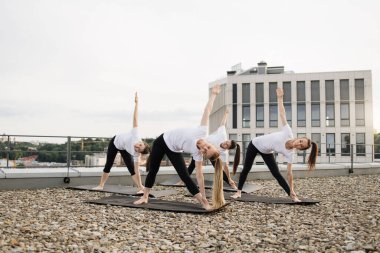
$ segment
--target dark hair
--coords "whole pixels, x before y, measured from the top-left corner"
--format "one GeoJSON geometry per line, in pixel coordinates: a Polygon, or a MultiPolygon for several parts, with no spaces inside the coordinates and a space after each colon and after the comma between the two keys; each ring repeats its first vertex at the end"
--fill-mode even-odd
{"type": "Polygon", "coordinates": [[[231,139],[231,143],[229,149],[234,149],[235,148],[237,144],[236,141],[232,140],[231,139]]]}
{"type": "Polygon", "coordinates": [[[145,149],[140,153],[142,154],[146,154],[150,153],[151,149],[148,143],[144,141],[142,141],[145,147],[145,149]]]}
{"type": "MultiPolygon", "coordinates": [[[[240,145],[238,144],[234,141],[235,147],[236,145],[236,150],[234,159],[233,168],[233,175],[235,175],[237,170],[237,168],[240,162],[240,145]]],[[[231,147],[232,145],[232,140],[231,142],[231,147]]]]}
{"type": "Polygon", "coordinates": [[[310,139],[303,137],[304,138],[307,140],[307,147],[299,150],[305,150],[311,147],[312,147],[308,160],[308,169],[310,170],[314,170],[315,168],[316,159],[318,152],[318,146],[314,141],[313,143],[310,139]]]}

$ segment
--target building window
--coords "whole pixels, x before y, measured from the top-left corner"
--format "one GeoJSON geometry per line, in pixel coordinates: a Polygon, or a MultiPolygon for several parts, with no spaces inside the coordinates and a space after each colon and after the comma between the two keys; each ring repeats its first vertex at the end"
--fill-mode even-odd
{"type": "Polygon", "coordinates": [[[350,156],[350,134],[348,133],[342,133],[341,136],[341,155],[344,156],[350,156]]]}
{"type": "Polygon", "coordinates": [[[335,126],[335,107],[334,103],[326,103],[326,126],[329,127],[335,126]]]}
{"type": "Polygon", "coordinates": [[[333,101],[335,100],[334,91],[334,80],[326,80],[325,83],[325,89],[326,101],[333,101]]]}
{"type": "Polygon", "coordinates": [[[365,117],[364,102],[356,102],[355,105],[355,110],[356,126],[364,126],[365,124],[365,117]]]}
{"type": "Polygon", "coordinates": [[[319,133],[312,133],[311,136],[311,140],[317,144],[318,146],[318,156],[322,155],[321,154],[321,134],[319,133]]]}
{"type": "Polygon", "coordinates": [[[243,83],[242,86],[242,103],[245,104],[250,104],[250,84],[248,83],[243,83]]]}
{"type": "Polygon", "coordinates": [[[363,133],[357,133],[356,136],[356,155],[359,156],[365,156],[366,149],[365,146],[365,134],[363,133]]]}
{"type": "Polygon", "coordinates": [[[326,136],[326,152],[327,156],[335,156],[335,134],[333,133],[327,133],[326,136]]]}
{"type": "Polygon", "coordinates": [[[256,108],[256,127],[264,127],[264,105],[257,105],[256,108]]]}
{"type": "Polygon", "coordinates": [[[350,121],[349,117],[350,113],[349,107],[349,103],[341,103],[340,106],[341,123],[341,126],[348,126],[350,125],[350,121]]]}
{"type": "Polygon", "coordinates": [[[320,125],[320,104],[318,103],[312,103],[311,106],[311,123],[312,127],[319,127],[320,125]]]}
{"type": "Polygon", "coordinates": [[[289,125],[290,126],[292,126],[292,117],[291,94],[291,82],[283,82],[283,87],[284,95],[283,100],[286,114],[286,118],[289,125]]]}
{"type": "Polygon", "coordinates": [[[249,128],[250,126],[250,105],[243,105],[242,108],[242,127],[245,128],[249,128]]]}
{"type": "Polygon", "coordinates": [[[314,80],[312,81],[311,82],[311,101],[314,102],[320,102],[320,84],[319,80],[314,80]]]}
{"type": "Polygon", "coordinates": [[[356,125],[359,126],[364,126],[365,124],[365,113],[364,94],[364,79],[355,79],[355,111],[356,125]]]}
{"type": "Polygon", "coordinates": [[[265,134],[261,133],[256,133],[256,137],[263,136],[265,134]]]}
{"type": "Polygon", "coordinates": [[[305,91],[305,82],[303,81],[297,81],[297,124],[298,127],[305,127],[306,125],[306,114],[305,91]]]}
{"type": "Polygon", "coordinates": [[[340,100],[343,101],[349,101],[349,80],[345,79],[341,80],[340,81],[340,100]]]}
{"type": "Polygon", "coordinates": [[[355,100],[364,101],[364,79],[355,79],[355,100]]]}
{"type": "Polygon", "coordinates": [[[263,83],[256,83],[256,127],[260,127],[260,128],[264,127],[264,94],[263,83]]]}
{"type": "Polygon", "coordinates": [[[235,129],[237,128],[237,84],[233,84],[232,86],[233,90],[232,94],[233,98],[232,99],[233,105],[233,109],[232,114],[233,122],[232,126],[234,130],[235,129]]]}
{"type": "Polygon", "coordinates": [[[314,127],[319,127],[320,125],[320,84],[319,80],[312,80],[311,83],[311,126],[314,127]]]}
{"type": "Polygon", "coordinates": [[[297,126],[300,127],[305,127],[306,125],[306,118],[305,103],[301,103],[297,104],[297,126]]]}
{"type": "Polygon", "coordinates": [[[269,126],[272,127],[278,127],[278,110],[276,90],[277,88],[277,83],[275,82],[270,82],[269,85],[269,126]]]}

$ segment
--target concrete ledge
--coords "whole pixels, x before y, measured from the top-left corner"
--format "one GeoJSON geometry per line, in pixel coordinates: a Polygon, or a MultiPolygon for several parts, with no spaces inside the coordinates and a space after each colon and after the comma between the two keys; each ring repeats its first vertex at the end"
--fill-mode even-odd
{"type": "MultiPolygon", "coordinates": [[[[34,189],[52,187],[63,187],[98,183],[103,172],[103,168],[96,167],[94,168],[70,168],[69,172],[70,184],[64,183],[63,179],[67,176],[67,168],[48,168],[44,169],[40,168],[32,169],[0,169],[0,190],[23,189],[34,189]]],[[[308,171],[306,164],[293,164],[293,174],[295,178],[318,177],[349,176],[350,163],[341,163],[337,164],[317,164],[315,171],[308,171]]],[[[110,176],[107,183],[121,185],[132,185],[133,182],[127,167],[114,167],[111,171],[110,176]]],[[[269,179],[274,179],[266,165],[261,165],[254,164],[248,176],[248,180],[269,179]]],[[[366,163],[360,164],[356,163],[354,166],[354,171],[353,175],[376,174],[380,174],[380,163],[366,163]]],[[[173,167],[161,167],[156,178],[156,184],[165,180],[177,174],[173,167]]],[[[213,165],[204,166],[204,175],[205,179],[212,180],[214,171],[213,165]]],[[[278,164],[282,175],[286,178],[287,165],[283,164],[278,164]]],[[[147,173],[143,167],[139,169],[144,183],[147,173]]],[[[237,182],[242,168],[240,165],[234,178],[237,182]]]]}
{"type": "MultiPolygon", "coordinates": [[[[3,170],[5,174],[5,178],[9,179],[14,178],[49,178],[62,177],[66,177],[68,173],[68,172],[67,168],[55,168],[53,169],[49,168],[45,169],[37,168],[35,169],[3,169],[3,170]]],[[[79,173],[78,172],[71,169],[69,171],[69,176],[72,177],[78,177],[79,173]]]]}

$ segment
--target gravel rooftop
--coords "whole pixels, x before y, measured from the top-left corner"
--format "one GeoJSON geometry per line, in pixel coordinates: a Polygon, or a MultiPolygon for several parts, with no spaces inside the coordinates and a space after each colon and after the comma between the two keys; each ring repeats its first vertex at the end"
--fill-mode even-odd
{"type": "MultiPolygon", "coordinates": [[[[85,204],[85,200],[101,198],[112,194],[55,188],[36,190],[0,191],[0,252],[380,252],[380,175],[360,176],[296,179],[295,184],[298,196],[321,200],[319,204],[307,206],[233,202],[222,211],[214,214],[204,215],[152,211],[112,206],[85,204]]],[[[280,197],[287,197],[275,180],[253,181],[265,187],[253,194],[280,197]]],[[[180,193],[163,199],[195,202],[193,198],[185,197],[185,189],[175,188],[180,193]]],[[[154,189],[167,189],[171,187],[154,187],[154,189]]]]}

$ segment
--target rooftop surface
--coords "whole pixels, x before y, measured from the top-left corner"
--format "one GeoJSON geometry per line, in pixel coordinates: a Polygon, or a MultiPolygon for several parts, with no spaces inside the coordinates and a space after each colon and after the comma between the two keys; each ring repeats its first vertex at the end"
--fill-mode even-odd
{"type": "MultiPolygon", "coordinates": [[[[84,200],[95,199],[112,195],[107,193],[76,191],[60,188],[2,191],[0,195],[0,252],[7,252],[285,252],[348,252],[352,251],[367,252],[380,252],[380,175],[373,175],[296,179],[296,191],[300,197],[305,197],[321,200],[319,204],[308,206],[297,206],[234,202],[218,213],[207,215],[199,215],[152,211],[111,206],[87,205],[84,200]]],[[[280,197],[286,195],[275,180],[253,181],[265,187],[254,194],[280,197]]],[[[185,197],[185,190],[176,188],[179,193],[166,199],[195,202],[192,198],[185,197]]],[[[153,189],[163,189],[161,186],[153,189]]]]}

